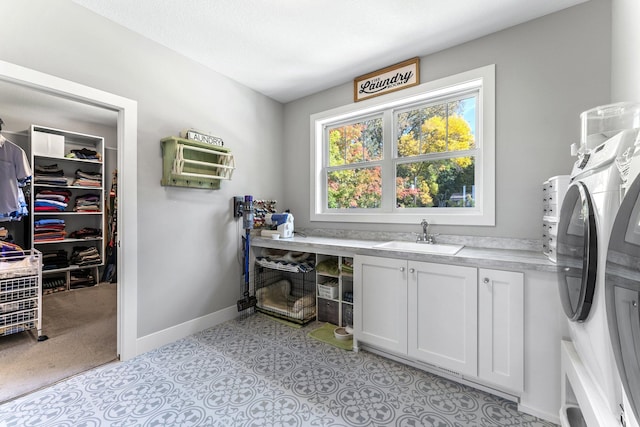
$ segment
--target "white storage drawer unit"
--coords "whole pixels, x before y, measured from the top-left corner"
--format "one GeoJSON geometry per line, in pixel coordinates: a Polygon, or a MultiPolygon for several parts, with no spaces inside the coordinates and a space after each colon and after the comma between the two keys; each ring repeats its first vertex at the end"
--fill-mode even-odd
{"type": "Polygon", "coordinates": [[[543,183],[543,226],[542,239],[543,251],[551,261],[556,261],[556,247],[557,225],[559,218],[563,200],[570,181],[570,175],[553,176],[543,183]]]}
{"type": "Polygon", "coordinates": [[[40,338],[41,332],[41,317],[42,313],[41,294],[41,253],[36,250],[17,252],[12,257],[0,258],[0,336],[8,335],[25,331],[36,329],[40,338]]]}

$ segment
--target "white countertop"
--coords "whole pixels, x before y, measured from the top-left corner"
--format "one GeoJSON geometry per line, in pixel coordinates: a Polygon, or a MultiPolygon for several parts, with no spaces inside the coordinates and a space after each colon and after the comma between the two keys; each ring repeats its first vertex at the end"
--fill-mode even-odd
{"type": "Polygon", "coordinates": [[[406,259],[411,260],[463,265],[498,269],[521,270],[530,270],[552,272],[556,272],[556,264],[550,261],[543,253],[530,251],[511,249],[480,248],[466,246],[455,255],[428,254],[409,252],[405,252],[373,247],[384,241],[372,240],[360,240],[310,236],[306,237],[296,236],[291,238],[274,240],[270,238],[252,235],[251,242],[252,247],[272,248],[302,252],[309,252],[332,255],[352,256],[356,254],[406,259]]]}

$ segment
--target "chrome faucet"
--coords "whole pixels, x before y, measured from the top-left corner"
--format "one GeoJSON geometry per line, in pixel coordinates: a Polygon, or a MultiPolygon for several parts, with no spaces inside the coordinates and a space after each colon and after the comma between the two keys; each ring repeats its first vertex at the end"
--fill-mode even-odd
{"type": "Polygon", "coordinates": [[[433,244],[434,243],[434,236],[430,234],[429,233],[429,224],[427,220],[423,219],[420,224],[421,225],[423,230],[421,236],[419,233],[416,242],[419,243],[433,244]]]}

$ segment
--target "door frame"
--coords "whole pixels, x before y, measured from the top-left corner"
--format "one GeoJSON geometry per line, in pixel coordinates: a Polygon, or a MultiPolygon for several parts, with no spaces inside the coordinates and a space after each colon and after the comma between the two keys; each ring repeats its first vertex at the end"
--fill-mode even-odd
{"type": "Polygon", "coordinates": [[[137,335],[137,284],[138,252],[137,209],[137,105],[136,101],[4,61],[0,61],[0,81],[11,83],[51,95],[117,112],[117,141],[118,193],[119,205],[117,213],[118,234],[117,245],[117,350],[121,360],[127,360],[137,355],[136,347],[137,335]]]}

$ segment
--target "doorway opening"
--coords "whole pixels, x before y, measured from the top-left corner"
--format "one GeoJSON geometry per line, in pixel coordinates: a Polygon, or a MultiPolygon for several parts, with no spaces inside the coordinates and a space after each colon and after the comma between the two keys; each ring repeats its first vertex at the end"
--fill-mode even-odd
{"type": "MultiPolygon", "coordinates": [[[[95,112],[109,112],[116,127],[115,136],[117,143],[115,148],[118,177],[118,204],[117,217],[118,235],[114,242],[116,246],[117,304],[117,350],[120,360],[126,360],[136,356],[137,324],[137,179],[136,175],[137,161],[137,105],[135,101],[10,63],[0,61],[0,83],[3,87],[19,90],[21,94],[19,102],[23,108],[47,108],[47,103],[56,101],[95,112]]],[[[111,177],[105,176],[105,185],[108,191],[111,186],[111,177]]],[[[3,92],[3,103],[8,99],[3,92]]]]}

